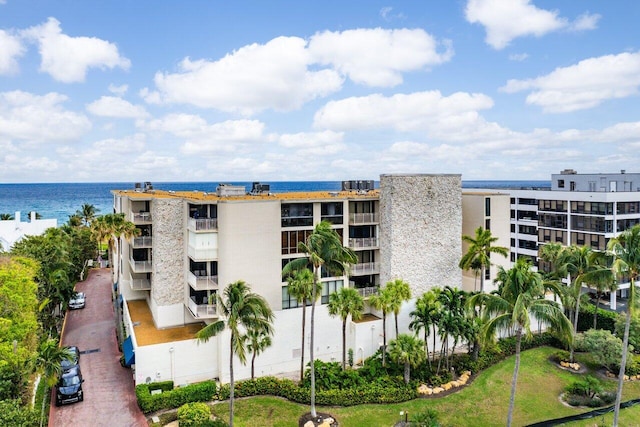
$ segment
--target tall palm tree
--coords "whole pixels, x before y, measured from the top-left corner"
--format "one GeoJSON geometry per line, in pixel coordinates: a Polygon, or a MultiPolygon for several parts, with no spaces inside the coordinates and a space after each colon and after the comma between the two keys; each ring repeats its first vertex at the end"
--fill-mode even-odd
{"type": "Polygon", "coordinates": [[[489,294],[483,293],[474,295],[470,298],[468,304],[473,307],[482,306],[482,311],[485,321],[481,332],[484,340],[494,340],[497,332],[514,330],[516,338],[515,364],[512,381],[507,423],[508,427],[512,424],[513,413],[517,380],[520,364],[520,354],[522,337],[531,335],[531,317],[533,316],[537,321],[554,328],[558,336],[568,341],[572,339],[572,325],[556,302],[548,300],[544,298],[545,289],[541,275],[531,270],[531,264],[526,260],[520,257],[511,269],[507,270],[501,267],[496,279],[499,285],[498,292],[489,294]]]}
{"type": "Polygon", "coordinates": [[[321,292],[322,283],[314,281],[314,274],[307,268],[303,268],[303,269],[295,272],[293,276],[287,277],[289,295],[293,296],[298,302],[302,304],[302,330],[300,381],[303,381],[304,369],[305,341],[306,313],[307,302],[311,300],[313,292],[312,288],[315,282],[316,289],[315,292],[316,298],[316,302],[321,292]]]}
{"type": "Polygon", "coordinates": [[[613,256],[612,271],[619,277],[629,281],[628,300],[623,338],[623,348],[618,379],[618,383],[614,413],[614,418],[613,425],[617,427],[627,358],[629,337],[630,322],[636,311],[637,295],[636,281],[640,272],[640,225],[637,225],[624,231],[615,238],[611,239],[608,244],[607,249],[613,256]]]}
{"type": "Polygon", "coordinates": [[[12,214],[6,213],[1,213],[0,216],[0,220],[4,221],[7,220],[14,220],[14,218],[12,214]]]}
{"type": "Polygon", "coordinates": [[[613,260],[613,256],[610,252],[602,251],[594,251],[592,255],[592,263],[597,269],[589,275],[589,285],[591,289],[595,290],[596,294],[596,301],[593,319],[593,329],[597,329],[597,322],[600,300],[605,292],[612,292],[616,291],[618,286],[616,276],[611,268],[613,260]]]}
{"type": "Polygon", "coordinates": [[[307,238],[306,242],[298,242],[298,252],[306,254],[305,258],[298,258],[287,263],[283,269],[283,275],[286,276],[294,271],[311,266],[314,274],[314,286],[312,286],[310,330],[310,377],[311,381],[310,400],[310,412],[313,417],[317,417],[315,405],[315,378],[314,349],[315,303],[317,299],[317,285],[320,281],[322,269],[335,276],[343,275],[348,269],[348,265],[357,263],[357,257],[351,249],[344,247],[341,237],[332,228],[332,224],[327,221],[322,221],[315,226],[313,231],[307,238]]]}
{"type": "Polygon", "coordinates": [[[270,333],[262,329],[248,329],[243,337],[246,341],[246,349],[252,354],[251,363],[251,378],[255,379],[255,361],[256,357],[272,344],[270,333]]]}
{"type": "Polygon", "coordinates": [[[383,326],[383,337],[382,360],[382,367],[386,366],[386,354],[387,350],[386,339],[386,319],[387,315],[392,309],[392,295],[386,287],[385,287],[376,294],[370,296],[369,303],[373,308],[382,312],[383,326]]]}
{"type": "Polygon", "coordinates": [[[91,226],[94,237],[100,245],[106,241],[109,247],[109,263],[112,268],[113,274],[117,278],[117,263],[115,259],[115,255],[119,255],[119,242],[121,238],[128,239],[139,235],[141,231],[135,224],[127,220],[124,213],[116,213],[99,216],[92,221],[91,226]]]}
{"type": "Polygon", "coordinates": [[[419,339],[414,336],[407,334],[400,334],[395,340],[391,341],[389,351],[390,357],[398,363],[404,365],[404,380],[405,384],[408,384],[410,380],[410,367],[415,367],[422,363],[426,357],[423,344],[419,339]]]}
{"type": "Polygon", "coordinates": [[[430,334],[430,328],[433,327],[434,347],[434,358],[435,356],[435,326],[437,323],[440,310],[440,302],[438,299],[438,294],[432,289],[423,294],[416,302],[415,310],[410,313],[411,319],[412,319],[409,325],[409,329],[413,330],[417,335],[422,330],[424,330],[424,334],[425,352],[430,369],[431,367],[431,361],[428,357],[429,351],[428,342],[428,338],[430,334]]]}
{"type": "Polygon", "coordinates": [[[406,301],[411,300],[411,292],[410,285],[406,282],[401,279],[396,279],[391,281],[386,284],[386,287],[392,296],[391,301],[391,310],[394,314],[395,326],[395,333],[396,339],[398,336],[398,317],[402,304],[406,301]]]}
{"type": "Polygon", "coordinates": [[[550,242],[552,243],[547,243],[541,246],[539,250],[539,258],[548,264],[548,271],[541,271],[541,273],[545,279],[559,281],[567,275],[566,271],[560,260],[561,255],[565,247],[561,244],[556,242],[550,242]]]}
{"type": "MultiPolygon", "coordinates": [[[[53,339],[49,339],[40,344],[35,361],[35,368],[41,372],[46,383],[49,387],[53,386],[62,372],[61,362],[65,360],[71,360],[72,356],[70,350],[64,347],[60,347],[57,340],[53,339]]],[[[40,425],[42,426],[46,398],[51,395],[43,394],[43,398],[40,417],[41,421],[40,425]]]]}
{"type": "Polygon", "coordinates": [[[441,311],[438,318],[438,327],[442,341],[441,356],[438,365],[438,371],[440,371],[441,364],[443,357],[446,362],[447,370],[450,362],[448,342],[450,337],[454,339],[454,351],[460,338],[465,330],[466,315],[465,310],[466,296],[466,292],[449,286],[446,286],[438,295],[441,306],[441,311]]]}
{"type": "Polygon", "coordinates": [[[211,338],[217,335],[227,327],[230,332],[230,341],[229,345],[230,355],[229,365],[230,371],[230,426],[233,427],[234,387],[234,354],[244,364],[246,360],[246,340],[242,338],[243,330],[247,331],[251,330],[262,331],[268,335],[272,334],[273,312],[264,298],[256,293],[252,293],[249,286],[245,282],[240,280],[228,285],[223,292],[223,297],[218,296],[218,305],[222,318],[206,326],[195,335],[198,341],[206,342],[211,338]]]}
{"type": "Polygon", "coordinates": [[[468,250],[460,260],[459,267],[464,270],[473,269],[476,273],[476,278],[479,271],[481,281],[480,292],[484,292],[484,271],[492,265],[491,260],[491,254],[495,253],[506,257],[509,252],[507,248],[499,246],[491,245],[500,239],[491,235],[491,231],[482,227],[478,227],[475,231],[475,238],[464,234],[461,239],[469,245],[468,250]]]}
{"type": "Polygon", "coordinates": [[[342,322],[342,369],[344,370],[346,366],[346,327],[349,316],[354,320],[358,320],[362,318],[364,307],[364,301],[362,297],[356,289],[343,287],[338,291],[331,294],[329,298],[328,308],[330,316],[337,316],[341,318],[342,322]]]}
{"type": "Polygon", "coordinates": [[[91,204],[86,203],[81,206],[80,210],[77,210],[75,215],[81,218],[82,221],[85,226],[89,226],[92,221],[96,216],[96,215],[100,210],[91,204]]]}

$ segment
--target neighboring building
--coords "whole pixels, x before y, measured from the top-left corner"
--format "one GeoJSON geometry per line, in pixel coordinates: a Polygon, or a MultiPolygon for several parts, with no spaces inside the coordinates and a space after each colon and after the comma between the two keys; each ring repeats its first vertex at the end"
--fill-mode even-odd
{"type": "Polygon", "coordinates": [[[53,228],[57,227],[57,219],[36,219],[36,213],[31,211],[30,221],[21,221],[21,213],[16,211],[13,220],[4,220],[0,221],[0,250],[9,251],[15,243],[24,237],[31,235],[40,235],[47,229],[53,227],[53,228]]]}
{"type": "MultiPolygon", "coordinates": [[[[495,191],[468,192],[464,190],[462,194],[462,234],[475,238],[475,230],[480,227],[491,231],[492,236],[498,239],[492,246],[510,248],[510,229],[509,218],[510,200],[509,195],[495,191]]],[[[462,289],[466,291],[480,291],[481,279],[479,275],[484,274],[484,292],[490,292],[498,288],[493,282],[500,267],[507,269],[511,266],[509,258],[493,253],[490,257],[492,265],[483,271],[477,273],[472,270],[463,271],[462,280],[462,289]]],[[[469,247],[469,243],[463,242],[462,254],[466,253],[469,247]]]]}
{"type": "MultiPolygon", "coordinates": [[[[269,302],[275,314],[273,345],[256,359],[257,375],[274,375],[295,372],[300,366],[301,310],[297,301],[289,295],[281,276],[282,267],[292,259],[303,256],[297,249],[298,242],[304,241],[319,221],[328,220],[349,248],[356,252],[359,261],[345,277],[322,277],[323,288],[316,312],[316,356],[323,360],[340,360],[342,345],[339,319],[330,317],[326,308],[329,294],[345,286],[355,287],[366,298],[387,281],[400,278],[408,282],[415,297],[435,286],[460,286],[461,272],[457,265],[461,256],[462,204],[460,175],[381,175],[380,190],[373,189],[373,181],[345,181],[342,191],[272,194],[267,186],[256,183],[249,194],[243,187],[221,185],[215,193],[155,191],[150,184],[130,190],[113,191],[115,212],[121,212],[141,230],[141,235],[120,244],[118,291],[121,296],[127,339],[124,346],[127,360],[135,362],[135,382],[171,379],[180,384],[212,378],[228,381],[228,331],[206,343],[199,343],[192,337],[204,324],[219,319],[215,296],[230,283],[242,279],[269,302]]],[[[367,306],[367,315],[361,322],[349,322],[346,345],[353,350],[356,362],[373,354],[381,345],[382,323],[379,314],[367,306]]],[[[399,325],[406,331],[412,303],[403,305],[399,325]]],[[[250,367],[236,366],[238,378],[248,377],[250,367]]]]}

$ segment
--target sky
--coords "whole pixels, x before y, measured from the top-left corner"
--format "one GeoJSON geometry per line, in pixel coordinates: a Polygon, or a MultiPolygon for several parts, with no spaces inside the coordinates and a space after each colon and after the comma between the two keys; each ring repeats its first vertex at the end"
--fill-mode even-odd
{"type": "Polygon", "coordinates": [[[463,180],[549,180],[551,175],[569,167],[581,173],[639,172],[640,149],[640,2],[617,0],[457,0],[389,1],[367,0],[280,1],[150,0],[0,0],[0,183],[59,182],[284,181],[372,179],[391,173],[461,174],[463,180]]]}

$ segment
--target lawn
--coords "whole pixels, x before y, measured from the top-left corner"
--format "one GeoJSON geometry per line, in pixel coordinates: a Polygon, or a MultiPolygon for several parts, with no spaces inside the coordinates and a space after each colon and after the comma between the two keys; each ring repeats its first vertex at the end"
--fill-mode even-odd
{"type": "MultiPolygon", "coordinates": [[[[352,427],[393,426],[400,418],[399,411],[408,411],[409,417],[428,408],[438,411],[440,421],[446,426],[496,426],[505,425],[509,399],[509,391],[515,358],[511,357],[483,372],[472,383],[458,392],[443,398],[418,399],[399,404],[383,405],[362,405],[350,407],[317,407],[318,411],[331,413],[339,420],[341,427],[352,427]]],[[[523,352],[516,397],[516,403],[513,424],[520,425],[586,412],[586,408],[571,408],[560,402],[559,397],[565,385],[581,376],[559,369],[548,361],[548,357],[558,349],[544,347],[523,352]]],[[[292,403],[279,398],[263,396],[236,400],[235,424],[240,427],[275,426],[296,426],[298,417],[308,410],[308,406],[292,403]]],[[[622,410],[623,421],[621,425],[639,425],[640,407],[622,410]]],[[[624,400],[640,397],[640,382],[625,384],[624,400]]],[[[228,403],[215,404],[213,411],[224,419],[228,419],[228,403]]],[[[605,388],[614,390],[617,382],[606,379],[605,388]]],[[[601,418],[588,422],[572,424],[578,426],[594,425],[601,418]]]]}

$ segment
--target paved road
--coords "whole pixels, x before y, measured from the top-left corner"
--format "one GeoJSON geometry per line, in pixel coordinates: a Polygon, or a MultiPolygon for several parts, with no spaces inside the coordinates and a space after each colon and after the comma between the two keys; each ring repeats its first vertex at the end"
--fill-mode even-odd
{"type": "Polygon", "coordinates": [[[115,316],[111,296],[110,269],[92,269],[87,280],[78,283],[76,289],[87,294],[86,308],[80,310],[70,311],[67,316],[62,338],[63,345],[77,345],[81,352],[80,365],[85,381],[83,385],[84,401],[77,403],[56,407],[52,393],[49,427],[83,426],[136,427],[147,426],[146,419],[140,410],[135,399],[134,384],[131,370],[120,366],[119,359],[121,354],[118,350],[115,328],[115,316]]]}

